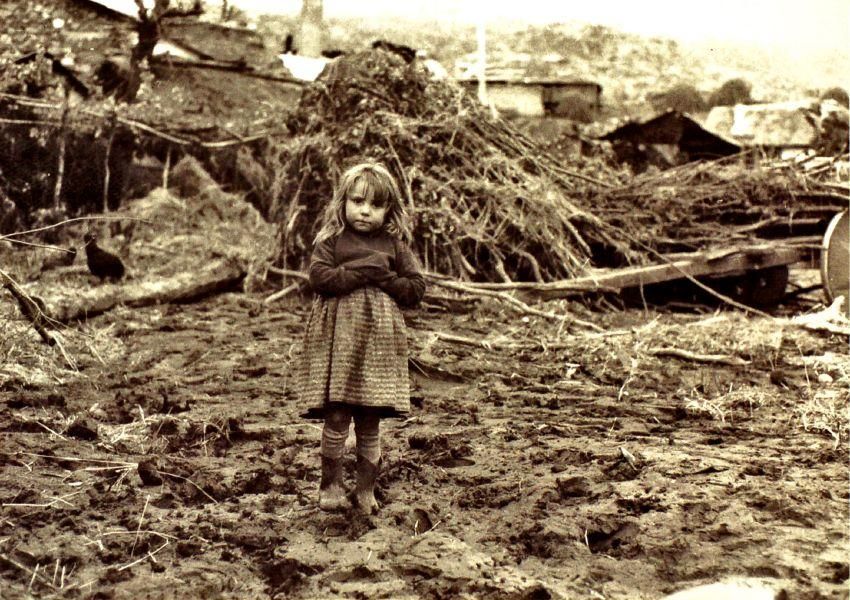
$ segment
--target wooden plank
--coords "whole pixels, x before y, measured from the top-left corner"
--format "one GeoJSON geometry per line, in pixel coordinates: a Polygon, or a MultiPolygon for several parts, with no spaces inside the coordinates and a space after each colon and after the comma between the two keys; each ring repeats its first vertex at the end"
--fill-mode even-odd
{"type": "Polygon", "coordinates": [[[755,246],[707,251],[694,254],[688,257],[680,257],[667,263],[640,267],[630,267],[600,272],[578,278],[545,284],[538,284],[524,291],[542,299],[551,299],[589,292],[618,291],[626,288],[643,286],[686,277],[718,277],[738,275],[751,270],[756,270],[775,266],[792,264],[801,260],[804,255],[804,248],[791,246],[761,245],[755,246]]]}

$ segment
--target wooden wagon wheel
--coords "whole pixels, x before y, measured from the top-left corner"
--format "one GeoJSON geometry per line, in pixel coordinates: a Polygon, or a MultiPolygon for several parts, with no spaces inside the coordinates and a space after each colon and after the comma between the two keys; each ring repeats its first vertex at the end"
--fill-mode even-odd
{"type": "Polygon", "coordinates": [[[850,217],[846,210],[835,215],[827,228],[824,238],[821,251],[821,274],[825,295],[830,304],[839,296],[843,295],[845,299],[844,307],[845,314],[850,314],[850,260],[850,217]]]}

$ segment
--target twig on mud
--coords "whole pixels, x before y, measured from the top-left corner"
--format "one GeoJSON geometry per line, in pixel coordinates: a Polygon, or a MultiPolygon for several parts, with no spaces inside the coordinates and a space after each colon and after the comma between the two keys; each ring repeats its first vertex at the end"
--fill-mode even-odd
{"type": "Polygon", "coordinates": [[[670,356],[696,362],[714,363],[732,366],[742,366],[750,364],[750,362],[739,357],[726,355],[714,354],[698,354],[682,349],[670,347],[649,348],[648,353],[655,356],[670,356]]]}
{"type": "Polygon", "coordinates": [[[4,503],[0,506],[5,507],[16,507],[43,508],[47,508],[55,506],[57,502],[63,502],[71,507],[75,506],[64,499],[82,493],[79,491],[76,492],[70,493],[59,497],[47,496],[50,502],[44,503],[4,503]]]}
{"type": "Polygon", "coordinates": [[[531,345],[514,342],[498,340],[472,339],[468,337],[440,332],[433,332],[432,337],[437,340],[473,346],[483,348],[491,351],[494,349],[520,349],[533,347],[531,345]]]}
{"type": "Polygon", "coordinates": [[[124,468],[119,476],[108,486],[107,491],[111,491],[113,487],[119,486],[127,476],[137,468],[137,465],[131,465],[124,468]]]}
{"type": "Polygon", "coordinates": [[[38,574],[39,566],[41,565],[37,565],[35,570],[31,571],[30,569],[14,560],[6,554],[0,554],[0,560],[4,560],[10,564],[27,573],[31,573],[30,583],[28,588],[29,590],[36,579],[48,586],[55,589],[55,587],[46,579],[42,576],[38,574]]]}
{"type": "Polygon", "coordinates": [[[50,433],[58,437],[63,440],[67,440],[67,438],[61,434],[52,429],[43,423],[36,419],[33,419],[32,421],[50,433]]]}
{"type": "Polygon", "coordinates": [[[270,304],[285,297],[300,288],[302,284],[301,282],[294,282],[285,288],[266,297],[263,301],[264,304],[270,304]]]}
{"type": "Polygon", "coordinates": [[[92,472],[102,471],[119,470],[124,470],[132,467],[120,466],[114,467],[86,467],[82,470],[92,472]]]}
{"type": "MultiPolygon", "coordinates": [[[[137,530],[136,532],[124,530],[108,531],[101,533],[99,537],[103,537],[115,535],[137,535],[138,533],[154,535],[158,536],[166,540],[180,540],[177,536],[166,534],[153,530],[149,530],[137,530]]],[[[94,539],[89,543],[97,543],[94,539]]]]}
{"type": "Polygon", "coordinates": [[[191,480],[185,477],[171,473],[165,472],[160,470],[158,471],[161,475],[165,475],[186,481],[192,485],[202,493],[208,498],[216,504],[220,503],[202,488],[191,480]]]}
{"type": "Polygon", "coordinates": [[[456,281],[444,279],[437,276],[429,276],[432,274],[426,274],[431,282],[439,286],[457,291],[475,295],[491,297],[504,301],[523,313],[542,317],[555,320],[559,320],[568,324],[574,324],[597,331],[605,331],[600,327],[593,323],[586,321],[567,315],[559,315],[555,313],[534,308],[505,292],[487,289],[476,288],[456,281]]]}
{"type": "Polygon", "coordinates": [[[28,589],[27,587],[28,592],[30,591],[35,580],[37,574],[40,567],[40,563],[37,563],[37,564],[32,574],[32,576],[29,582],[28,589]]]}
{"type": "Polygon", "coordinates": [[[60,496],[47,496],[47,498],[51,500],[53,504],[60,502],[64,503],[73,508],[75,506],[71,503],[64,499],[82,493],[78,491],[60,496]]]}
{"type": "Polygon", "coordinates": [[[300,279],[305,281],[309,281],[309,276],[305,273],[298,271],[269,266],[267,271],[286,277],[291,277],[300,279]]]}
{"type": "Polygon", "coordinates": [[[150,551],[144,556],[132,562],[122,566],[117,569],[118,571],[122,571],[132,567],[150,557],[153,562],[158,562],[154,559],[154,555],[156,554],[167,546],[170,545],[170,541],[166,540],[162,545],[155,550],[151,552],[150,551]]]}
{"type": "Polygon", "coordinates": [[[20,452],[19,454],[41,458],[51,459],[56,461],[79,462],[89,462],[112,465],[117,465],[113,468],[123,468],[136,466],[136,463],[120,461],[71,457],[67,457],[25,452],[20,452]]]}
{"type": "Polygon", "coordinates": [[[148,504],[149,504],[150,496],[149,493],[146,497],[144,506],[138,524],[136,532],[133,543],[131,549],[131,556],[134,556],[135,548],[140,534],[141,528],[148,504]]]}
{"type": "MultiPolygon", "coordinates": [[[[430,528],[420,533],[414,533],[414,537],[418,536],[422,536],[436,529],[437,526],[442,523],[442,520],[439,520],[433,524],[430,528]]],[[[414,531],[416,531],[416,525],[418,525],[418,519],[414,525],[414,531]]]]}

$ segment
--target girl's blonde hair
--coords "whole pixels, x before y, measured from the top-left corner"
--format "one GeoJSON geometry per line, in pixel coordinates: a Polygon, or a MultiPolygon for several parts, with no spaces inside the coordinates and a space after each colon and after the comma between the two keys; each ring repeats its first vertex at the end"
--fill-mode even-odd
{"type": "Polygon", "coordinates": [[[408,216],[401,199],[401,193],[394,177],[383,164],[375,162],[363,162],[346,170],[341,176],[331,201],[326,208],[322,220],[322,225],[313,243],[318,243],[342,233],[346,225],[344,213],[348,193],[357,181],[363,180],[367,187],[368,200],[387,206],[383,229],[391,235],[407,243],[412,239],[408,221],[408,216]]]}

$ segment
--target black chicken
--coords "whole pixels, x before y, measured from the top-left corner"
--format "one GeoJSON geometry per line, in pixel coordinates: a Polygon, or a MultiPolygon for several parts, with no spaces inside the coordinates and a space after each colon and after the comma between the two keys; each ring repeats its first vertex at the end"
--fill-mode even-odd
{"type": "Polygon", "coordinates": [[[100,248],[97,244],[97,238],[95,234],[91,233],[85,233],[84,238],[87,263],[90,272],[101,280],[106,279],[120,279],[124,276],[125,269],[123,264],[119,257],[114,254],[100,248]]]}

